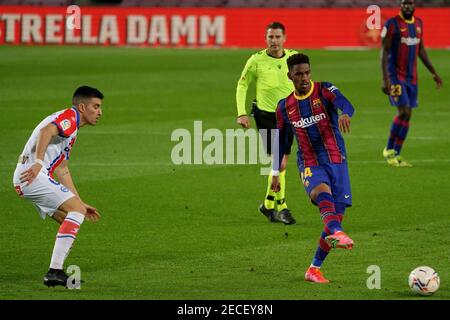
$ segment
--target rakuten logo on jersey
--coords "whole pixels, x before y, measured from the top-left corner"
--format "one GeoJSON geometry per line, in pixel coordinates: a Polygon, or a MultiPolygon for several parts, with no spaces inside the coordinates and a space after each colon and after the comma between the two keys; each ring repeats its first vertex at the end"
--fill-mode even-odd
{"type": "Polygon", "coordinates": [[[416,38],[406,37],[408,38],[402,37],[401,39],[401,43],[403,43],[407,45],[408,46],[412,46],[416,45],[420,43],[420,38],[416,38]]]}
{"type": "Polygon", "coordinates": [[[290,123],[296,128],[305,128],[313,125],[324,119],[326,119],[326,115],[325,113],[321,113],[321,114],[311,116],[307,118],[302,118],[298,121],[294,121],[290,123]]]}

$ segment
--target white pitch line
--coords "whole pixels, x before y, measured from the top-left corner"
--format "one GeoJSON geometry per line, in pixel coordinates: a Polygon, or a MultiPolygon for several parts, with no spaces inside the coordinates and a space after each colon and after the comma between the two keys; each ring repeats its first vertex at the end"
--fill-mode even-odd
{"type": "MultiPolygon", "coordinates": [[[[102,167],[116,167],[131,166],[129,167],[136,166],[176,166],[175,164],[166,162],[162,163],[152,162],[138,162],[132,163],[128,162],[116,163],[100,163],[96,162],[82,163],[75,162],[68,165],[71,167],[83,167],[87,166],[102,167]]],[[[0,167],[9,167],[16,166],[16,163],[13,163],[9,164],[0,164],[0,167]]]]}
{"type": "MultiPolygon", "coordinates": [[[[153,132],[137,131],[139,130],[134,131],[130,130],[131,131],[99,131],[83,132],[82,135],[144,135],[165,136],[170,140],[172,132],[153,132]]],[[[345,138],[355,139],[376,140],[384,140],[387,139],[383,136],[375,136],[365,135],[361,136],[357,135],[350,135],[345,138]]],[[[423,136],[411,136],[407,138],[410,140],[446,140],[445,137],[439,136],[441,137],[423,136]]],[[[203,133],[199,134],[194,134],[190,132],[192,137],[203,137],[203,133]]]]}
{"type": "MultiPolygon", "coordinates": [[[[417,160],[412,159],[408,159],[408,162],[413,163],[450,163],[450,159],[415,159],[417,160]]],[[[372,164],[370,163],[376,164],[381,163],[379,164],[384,164],[387,162],[382,160],[375,161],[377,160],[349,160],[349,163],[352,164],[372,164]]]]}
{"type": "MultiPolygon", "coordinates": [[[[139,162],[131,163],[133,162],[113,163],[104,163],[92,162],[90,163],[76,163],[70,164],[70,166],[83,167],[149,167],[168,167],[172,166],[176,168],[202,166],[206,168],[210,168],[219,167],[251,165],[252,167],[259,164],[217,164],[213,165],[201,164],[185,164],[177,165],[172,163],[164,162],[139,162]]],[[[408,162],[415,163],[450,163],[450,159],[408,159],[408,162]]],[[[384,164],[387,162],[383,160],[349,160],[349,164],[384,164]]],[[[0,164],[0,167],[11,167],[16,164],[0,164]]]]}
{"type": "Polygon", "coordinates": [[[80,133],[80,135],[148,135],[161,136],[165,136],[169,137],[171,136],[171,132],[161,132],[149,131],[129,130],[124,130],[114,131],[116,130],[108,131],[96,131],[92,130],[94,131],[88,131],[80,133]]]}
{"type": "Polygon", "coordinates": [[[69,165],[72,166],[97,166],[102,167],[100,166],[111,167],[134,166],[175,166],[175,164],[171,163],[163,162],[165,163],[145,162],[137,162],[133,163],[129,162],[125,162],[123,163],[74,163],[69,165]]]}
{"type": "MultiPolygon", "coordinates": [[[[396,111],[394,110],[381,110],[377,111],[371,110],[360,110],[356,109],[355,114],[356,115],[360,114],[365,115],[372,115],[370,114],[377,115],[390,114],[395,115],[396,111]]],[[[415,117],[419,116],[422,117],[434,117],[438,115],[441,116],[449,116],[450,112],[448,111],[437,111],[439,112],[421,113],[415,113],[415,117]]],[[[413,117],[414,119],[414,114],[413,117]]]]}
{"type": "MultiPolygon", "coordinates": [[[[181,168],[188,166],[195,166],[202,165],[206,167],[215,167],[219,166],[221,167],[237,165],[241,166],[244,165],[258,165],[256,164],[218,164],[214,165],[198,164],[186,164],[176,165],[172,163],[162,163],[142,162],[137,163],[75,163],[70,165],[75,166],[103,166],[108,167],[108,166],[112,167],[129,166],[172,166],[181,168]]],[[[409,162],[416,163],[450,163],[450,159],[408,159],[409,162]]],[[[350,164],[354,163],[359,164],[368,164],[372,163],[376,164],[380,163],[384,164],[387,162],[383,160],[349,160],[350,164]]]]}
{"type": "MultiPolygon", "coordinates": [[[[344,138],[349,139],[357,139],[376,140],[386,140],[386,137],[376,136],[370,136],[368,135],[366,136],[350,135],[344,138]]],[[[441,137],[421,136],[412,136],[407,138],[409,139],[407,140],[443,140],[445,141],[441,135],[441,137]]]]}

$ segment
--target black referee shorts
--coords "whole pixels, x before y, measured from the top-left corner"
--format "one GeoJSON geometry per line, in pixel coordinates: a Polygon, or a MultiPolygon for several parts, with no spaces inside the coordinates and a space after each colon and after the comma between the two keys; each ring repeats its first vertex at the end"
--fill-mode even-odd
{"type": "MultiPolygon", "coordinates": [[[[261,136],[266,153],[270,155],[271,153],[272,147],[271,143],[272,139],[272,133],[271,129],[276,129],[277,127],[276,116],[276,112],[269,112],[261,110],[258,108],[255,101],[253,101],[252,108],[252,114],[255,120],[256,124],[258,130],[265,129],[268,131],[265,137],[262,134],[261,136]]],[[[285,154],[290,154],[293,141],[293,132],[289,130],[287,140],[288,138],[285,154]]]]}

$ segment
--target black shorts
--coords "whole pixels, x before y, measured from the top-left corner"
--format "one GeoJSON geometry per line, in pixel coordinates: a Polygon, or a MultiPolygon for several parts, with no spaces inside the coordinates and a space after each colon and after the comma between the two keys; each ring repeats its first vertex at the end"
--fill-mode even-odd
{"type": "MultiPolygon", "coordinates": [[[[258,130],[265,129],[267,130],[267,135],[261,135],[266,153],[270,155],[272,147],[270,143],[272,139],[271,134],[271,129],[277,129],[276,112],[269,112],[261,110],[257,107],[255,101],[254,101],[252,105],[252,114],[255,120],[256,124],[258,130]]],[[[293,140],[293,132],[289,130],[288,134],[288,138],[285,154],[290,154],[293,140]]]]}

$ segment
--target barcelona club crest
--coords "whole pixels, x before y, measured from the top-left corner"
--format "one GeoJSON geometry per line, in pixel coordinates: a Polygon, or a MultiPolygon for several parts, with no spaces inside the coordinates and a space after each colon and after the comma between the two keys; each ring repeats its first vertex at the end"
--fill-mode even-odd
{"type": "Polygon", "coordinates": [[[313,107],[314,109],[322,107],[321,106],[321,102],[320,98],[318,99],[314,99],[312,103],[313,105],[313,107]]]}

